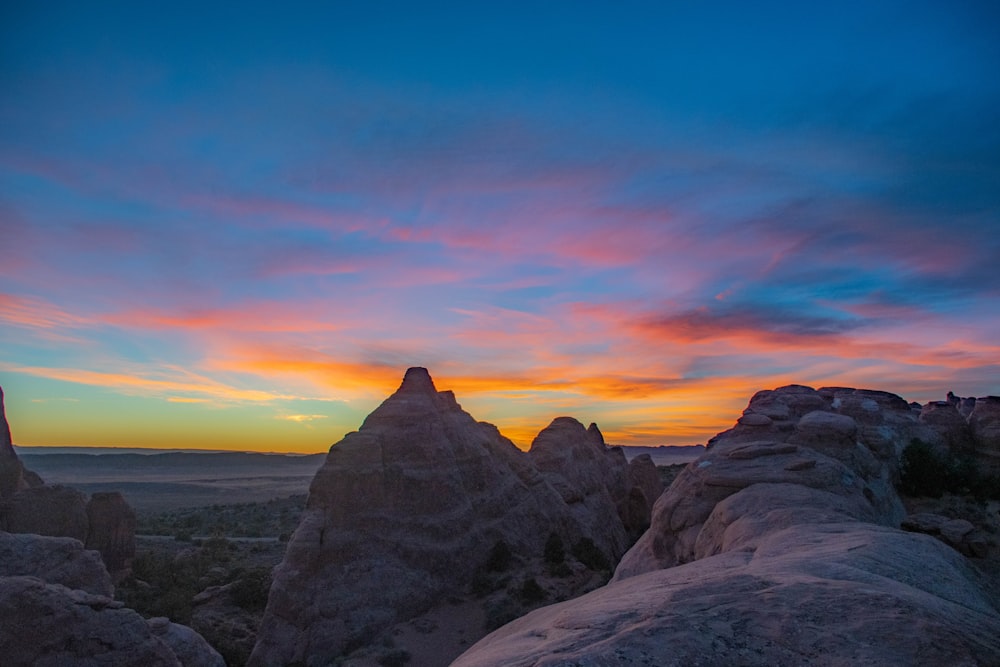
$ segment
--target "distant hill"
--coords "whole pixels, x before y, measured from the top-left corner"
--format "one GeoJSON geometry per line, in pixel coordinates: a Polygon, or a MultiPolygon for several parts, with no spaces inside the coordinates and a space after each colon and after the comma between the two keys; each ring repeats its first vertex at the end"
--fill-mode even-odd
{"type": "Polygon", "coordinates": [[[255,502],[307,493],[312,478],[325,459],[326,454],[299,455],[234,452],[127,450],[104,448],[85,448],[51,448],[22,447],[17,451],[25,466],[39,474],[47,483],[71,485],[88,493],[118,489],[137,510],[155,510],[216,504],[255,502]]]}
{"type": "Polygon", "coordinates": [[[622,446],[627,459],[632,459],[643,454],[649,454],[655,465],[672,465],[691,462],[705,453],[705,445],[677,446],[665,445],[654,447],[622,446]]]}

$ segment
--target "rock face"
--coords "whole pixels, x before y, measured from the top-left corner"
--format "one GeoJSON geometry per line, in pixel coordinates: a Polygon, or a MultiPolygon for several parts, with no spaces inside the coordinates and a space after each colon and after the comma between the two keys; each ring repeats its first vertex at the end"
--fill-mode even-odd
{"type": "Polygon", "coordinates": [[[198,667],[225,667],[222,658],[199,636],[188,628],[171,623],[165,619],[146,620],[114,599],[110,577],[97,552],[85,550],[80,542],[71,538],[0,532],[0,642],[3,664],[13,666],[107,665],[152,665],[198,667]]]}
{"type": "Polygon", "coordinates": [[[96,492],[90,498],[86,506],[86,513],[88,521],[88,530],[86,540],[87,548],[99,551],[109,571],[119,573],[128,571],[135,554],[135,532],[137,521],[135,513],[119,492],[96,492]]]}
{"type": "Polygon", "coordinates": [[[10,429],[5,413],[3,391],[0,387],[0,503],[5,501],[18,491],[40,484],[40,479],[29,471],[25,470],[13,447],[10,429]]]}
{"type": "MultiPolygon", "coordinates": [[[[827,664],[993,664],[1000,655],[1000,612],[982,588],[980,576],[957,552],[934,538],[898,530],[904,511],[892,486],[900,451],[915,437],[941,444],[937,433],[918,420],[904,400],[889,393],[850,389],[792,386],[756,394],[736,426],[712,439],[704,456],[689,465],[655,504],[651,527],[622,559],[610,584],[577,599],[537,610],[484,638],[453,664],[458,666],[602,664],[631,665],[739,664],[744,665],[827,664]]],[[[965,526],[949,525],[949,531],[966,536],[965,526]]]]}
{"type": "Polygon", "coordinates": [[[135,535],[136,517],[122,495],[116,492],[96,493],[88,500],[85,494],[67,486],[48,486],[34,473],[24,468],[14,449],[3,405],[3,392],[0,388],[0,530],[18,533],[71,537],[100,552],[108,568],[118,580],[127,573],[135,552],[135,535]]]}
{"type": "Polygon", "coordinates": [[[966,418],[961,415],[956,407],[957,403],[949,401],[932,401],[923,406],[921,410],[919,420],[933,429],[940,435],[950,450],[958,454],[972,454],[975,450],[975,445],[971,429],[966,418]]]}
{"type": "Polygon", "coordinates": [[[976,452],[981,461],[997,472],[1000,472],[1000,397],[994,396],[976,398],[974,407],[969,416],[969,423],[975,443],[976,452]]]}
{"type": "Polygon", "coordinates": [[[492,425],[476,421],[458,405],[452,392],[438,392],[425,368],[408,369],[400,388],[366,419],[360,429],[333,446],[312,483],[305,513],[275,574],[251,665],[325,664],[371,641],[394,624],[418,616],[449,596],[467,595],[471,583],[503,554],[519,563],[542,560],[548,537],[554,533],[568,546],[587,538],[610,559],[618,559],[626,545],[626,530],[619,517],[617,499],[629,495],[625,456],[607,448],[595,426],[588,431],[573,419],[557,419],[535,440],[530,453],[521,452],[492,425]]]}
{"type": "Polygon", "coordinates": [[[114,591],[110,577],[97,552],[84,549],[83,545],[77,540],[65,537],[46,537],[29,534],[14,534],[0,531],[0,577],[19,576],[29,576],[42,579],[49,583],[62,585],[72,589],[78,589],[97,595],[112,597],[114,591]]]}

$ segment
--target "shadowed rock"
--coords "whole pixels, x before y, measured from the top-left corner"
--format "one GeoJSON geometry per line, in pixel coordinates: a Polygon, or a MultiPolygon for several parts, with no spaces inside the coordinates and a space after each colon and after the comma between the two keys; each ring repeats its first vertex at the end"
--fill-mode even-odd
{"type": "Polygon", "coordinates": [[[0,532],[0,643],[3,665],[94,665],[111,667],[119,665],[160,665],[174,667],[225,667],[221,656],[189,628],[171,623],[166,619],[146,620],[114,599],[110,576],[97,552],[84,549],[80,542],[71,538],[0,532]]]}
{"type": "Polygon", "coordinates": [[[88,500],[86,495],[70,487],[58,485],[48,486],[34,473],[24,468],[14,449],[3,405],[3,392],[0,388],[0,529],[16,533],[31,533],[39,535],[71,537],[100,552],[107,566],[117,580],[126,575],[135,552],[135,514],[119,492],[96,493],[88,500]]]}
{"type": "Polygon", "coordinates": [[[87,503],[86,510],[88,521],[87,548],[99,551],[109,571],[120,575],[131,568],[131,563],[135,555],[135,531],[137,522],[135,514],[120,492],[98,492],[93,494],[87,503]]]}
{"type": "Polygon", "coordinates": [[[515,563],[542,562],[546,541],[553,532],[568,546],[587,538],[609,559],[618,559],[626,545],[626,532],[618,514],[615,497],[628,495],[624,453],[607,448],[595,426],[588,430],[571,418],[557,419],[537,437],[530,454],[520,451],[492,425],[478,422],[462,410],[451,391],[438,392],[425,368],[410,368],[398,390],[365,419],[360,429],[331,447],[327,460],[314,478],[302,521],[289,543],[284,560],[276,571],[250,665],[325,664],[368,643],[394,624],[415,617],[452,596],[467,594],[478,573],[502,566],[494,562],[499,544],[515,563]]]}
{"type": "Polygon", "coordinates": [[[966,455],[974,453],[975,447],[972,431],[966,419],[961,415],[956,407],[959,402],[955,401],[932,401],[922,407],[919,418],[920,422],[927,425],[940,435],[951,452],[961,455],[966,455]]]}
{"type": "Polygon", "coordinates": [[[976,398],[975,406],[969,416],[969,423],[975,444],[977,458],[985,465],[996,472],[1000,472],[1000,397],[994,396],[976,398]]]}
{"type": "MultiPolygon", "coordinates": [[[[832,664],[993,664],[1000,653],[1000,613],[986,593],[981,576],[957,552],[933,538],[898,530],[904,511],[891,483],[897,472],[899,452],[915,437],[940,443],[939,435],[918,420],[904,400],[892,394],[838,387],[815,390],[795,385],[756,394],[736,426],[712,439],[706,453],[683,471],[655,504],[650,528],[622,559],[611,583],[582,597],[535,611],[488,635],[455,661],[455,667],[586,664],[645,665],[731,664],[750,665],[832,664]]],[[[942,522],[941,539],[961,542],[969,534],[967,522],[942,522]]]]}

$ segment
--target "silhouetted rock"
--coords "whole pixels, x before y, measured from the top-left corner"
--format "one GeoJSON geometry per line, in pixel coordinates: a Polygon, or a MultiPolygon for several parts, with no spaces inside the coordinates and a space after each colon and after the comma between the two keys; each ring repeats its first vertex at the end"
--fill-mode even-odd
{"type": "Polygon", "coordinates": [[[97,492],[92,495],[86,506],[88,521],[87,548],[99,551],[109,571],[120,577],[130,569],[132,560],[135,555],[135,532],[137,520],[134,512],[119,492],[97,492]]]}
{"type": "Polygon", "coordinates": [[[0,577],[15,576],[30,576],[42,579],[49,583],[61,585],[95,594],[111,597],[114,591],[110,577],[97,552],[85,549],[79,541],[68,537],[48,537],[31,534],[14,534],[0,531],[0,577]]]}
{"type": "Polygon", "coordinates": [[[25,470],[13,447],[10,428],[5,414],[4,397],[2,388],[0,388],[0,504],[8,499],[16,492],[31,486],[36,486],[42,482],[37,475],[25,470]]]}
{"type": "Polygon", "coordinates": [[[937,432],[951,451],[956,454],[969,455],[973,453],[975,448],[971,429],[967,421],[958,411],[956,407],[959,401],[932,401],[923,406],[921,410],[919,420],[937,432]]]}
{"type": "Polygon", "coordinates": [[[163,641],[172,651],[181,665],[185,667],[226,667],[226,662],[218,652],[200,635],[189,627],[175,623],[164,617],[147,619],[147,625],[154,636],[163,641]]]}
{"type": "Polygon", "coordinates": [[[80,542],[71,538],[0,532],[0,660],[4,666],[87,665],[162,665],[198,667],[223,667],[222,658],[200,637],[188,628],[170,623],[165,619],[146,621],[138,614],[112,598],[113,590],[109,574],[97,552],[84,549],[80,542]]]}
{"type": "Polygon", "coordinates": [[[207,640],[230,660],[236,664],[244,664],[253,650],[259,627],[259,615],[254,615],[239,605],[232,595],[234,583],[221,586],[212,586],[195,596],[190,624],[193,629],[207,640]]]}
{"type": "Polygon", "coordinates": [[[629,545],[626,531],[619,516],[615,496],[621,499],[627,496],[627,463],[623,452],[618,452],[619,456],[613,456],[608,450],[600,432],[593,423],[589,430],[573,417],[558,417],[535,437],[528,452],[531,461],[557,491],[579,524],[592,528],[587,536],[607,555],[620,556],[629,545]]]}
{"type": "Polygon", "coordinates": [[[109,570],[118,578],[126,574],[135,552],[135,514],[119,492],[96,493],[88,502],[86,495],[70,487],[44,485],[40,477],[24,467],[13,448],[10,430],[3,408],[3,392],[0,388],[0,530],[18,533],[71,537],[100,552],[109,570]]]}
{"type": "Polygon", "coordinates": [[[86,542],[89,529],[89,522],[86,509],[86,495],[70,487],[57,485],[55,486],[42,486],[24,489],[14,494],[8,502],[5,515],[4,528],[10,532],[72,537],[82,542],[86,542]]]}
{"type": "Polygon", "coordinates": [[[634,542],[649,527],[652,508],[664,489],[660,474],[648,453],[633,458],[629,463],[627,474],[628,493],[623,502],[619,502],[619,512],[623,523],[630,537],[630,542],[634,542]]]}
{"type": "Polygon", "coordinates": [[[985,535],[967,520],[951,518],[931,513],[922,512],[907,516],[901,524],[901,528],[908,531],[932,535],[967,556],[976,557],[985,557],[989,549],[989,543],[985,535]]]}
{"type": "Polygon", "coordinates": [[[1000,472],[1000,397],[994,396],[976,398],[975,406],[968,418],[974,440],[977,458],[986,466],[996,472],[1000,472]]]}
{"type": "Polygon", "coordinates": [[[619,557],[627,539],[612,496],[627,494],[625,454],[607,448],[596,427],[586,431],[576,420],[558,419],[536,439],[532,455],[520,451],[493,426],[476,421],[460,407],[451,391],[438,392],[425,368],[410,368],[398,390],[365,419],[360,429],[331,447],[326,461],[315,477],[301,523],[289,543],[284,560],[275,571],[267,606],[250,665],[270,665],[294,663],[323,664],[371,642],[395,624],[415,617],[452,596],[468,595],[473,583],[493,572],[543,561],[546,542],[554,532],[567,547],[588,541],[610,561],[619,557]]]}
{"type": "MultiPolygon", "coordinates": [[[[622,559],[611,583],[582,597],[530,613],[487,636],[454,663],[455,667],[551,664],[681,665],[692,664],[784,665],[789,664],[991,664],[1000,653],[1000,614],[983,590],[981,578],[956,551],[931,538],[898,530],[904,511],[892,485],[902,449],[915,437],[940,443],[940,437],[917,419],[904,400],[889,393],[839,387],[817,390],[797,385],[755,394],[743,416],[764,415],[771,420],[741,419],[735,427],[713,438],[705,454],[686,468],[654,506],[651,527],[622,559]]],[[[966,522],[947,523],[954,539],[966,539],[966,522]]]]}

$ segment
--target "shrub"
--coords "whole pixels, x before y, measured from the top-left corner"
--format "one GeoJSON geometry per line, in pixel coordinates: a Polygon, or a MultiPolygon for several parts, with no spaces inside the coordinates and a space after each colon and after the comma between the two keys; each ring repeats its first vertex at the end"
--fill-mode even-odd
{"type": "Polygon", "coordinates": [[[902,453],[900,473],[900,488],[903,493],[912,496],[927,496],[935,498],[940,498],[945,488],[948,467],[944,458],[935,451],[931,445],[918,439],[913,439],[902,453]]]}
{"type": "Polygon", "coordinates": [[[485,565],[487,570],[493,572],[501,572],[505,571],[511,566],[513,559],[513,554],[509,546],[501,540],[496,542],[490,552],[485,565]]]}
{"type": "Polygon", "coordinates": [[[610,570],[611,566],[606,555],[600,550],[590,538],[583,537],[573,546],[572,553],[575,558],[589,569],[599,571],[610,570]]]}
{"type": "Polygon", "coordinates": [[[562,540],[558,534],[553,532],[548,538],[544,548],[544,558],[546,563],[550,565],[557,565],[565,562],[565,550],[562,540]]]}
{"type": "Polygon", "coordinates": [[[982,473],[973,457],[956,457],[951,454],[939,454],[929,444],[914,438],[902,453],[900,475],[900,492],[910,496],[924,496],[938,498],[945,492],[964,495],[971,495],[981,502],[990,499],[1000,499],[1000,475],[982,473]]]}
{"type": "Polygon", "coordinates": [[[271,572],[266,568],[254,568],[245,573],[233,583],[230,593],[235,603],[242,608],[250,611],[263,609],[266,605],[271,581],[271,572]]]}
{"type": "Polygon", "coordinates": [[[533,577],[524,581],[518,593],[521,602],[525,604],[533,604],[543,601],[546,597],[546,593],[533,577]]]}

